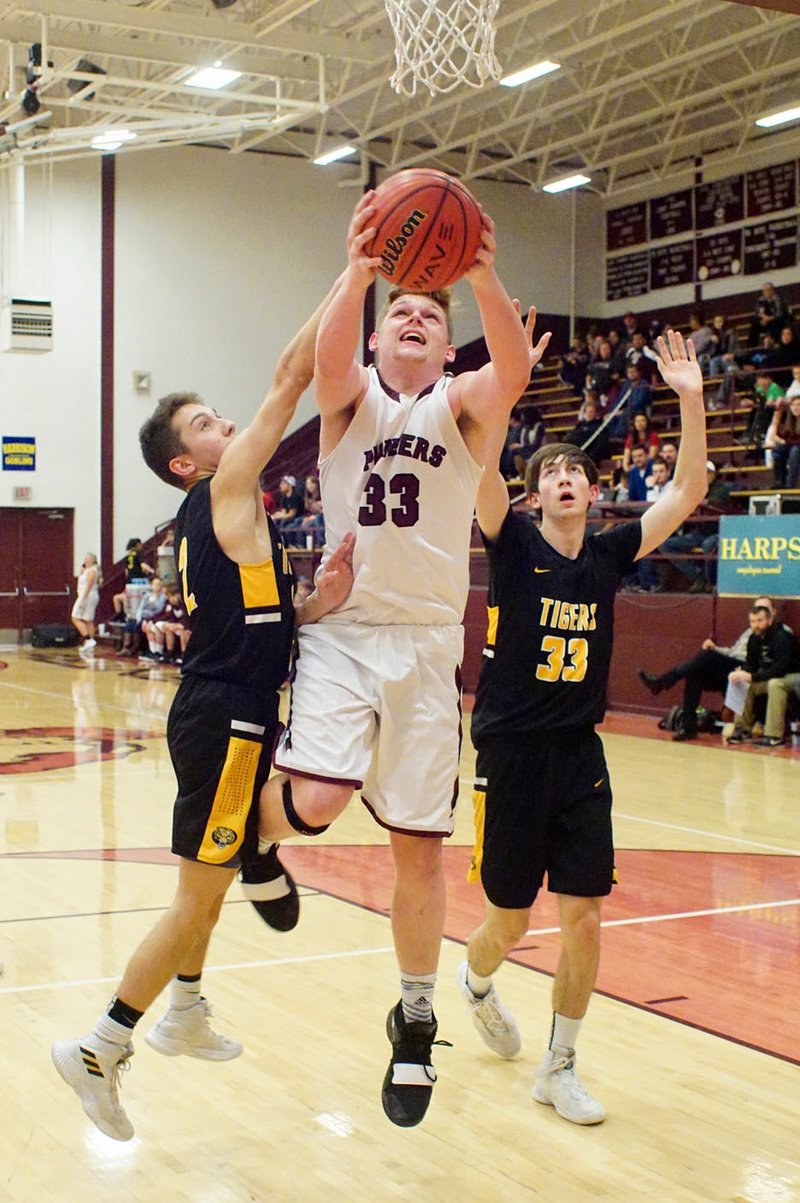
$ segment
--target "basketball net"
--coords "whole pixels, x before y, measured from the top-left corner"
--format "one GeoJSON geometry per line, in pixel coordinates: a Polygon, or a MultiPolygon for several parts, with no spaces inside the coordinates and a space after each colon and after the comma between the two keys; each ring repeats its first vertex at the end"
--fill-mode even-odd
{"type": "Polygon", "coordinates": [[[395,91],[410,97],[416,94],[418,84],[424,85],[432,95],[449,92],[463,82],[472,87],[480,87],[489,79],[498,79],[502,71],[494,53],[495,28],[494,21],[500,0],[384,0],[395,38],[395,54],[396,68],[390,82],[395,91]]]}

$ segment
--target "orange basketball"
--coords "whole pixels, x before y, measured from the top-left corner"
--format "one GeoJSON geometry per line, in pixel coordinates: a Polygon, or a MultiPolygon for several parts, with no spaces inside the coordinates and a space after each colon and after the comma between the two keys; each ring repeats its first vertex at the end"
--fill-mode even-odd
{"type": "Polygon", "coordinates": [[[374,202],[376,209],[369,223],[377,228],[375,238],[367,249],[369,255],[381,257],[380,274],[392,284],[420,291],[431,292],[455,283],[473,264],[481,241],[483,226],[480,207],[468,189],[458,180],[436,169],[419,168],[404,170],[388,178],[377,189],[374,202]]]}

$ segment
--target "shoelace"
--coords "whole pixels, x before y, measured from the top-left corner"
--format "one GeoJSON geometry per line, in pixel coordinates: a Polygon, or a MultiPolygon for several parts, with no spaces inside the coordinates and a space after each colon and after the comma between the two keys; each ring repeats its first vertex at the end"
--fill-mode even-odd
{"type": "Polygon", "coordinates": [[[118,1105],[119,1097],[119,1092],[121,1088],[121,1077],[123,1073],[129,1071],[131,1067],[130,1062],[133,1052],[131,1051],[126,1051],[112,1068],[110,1076],[110,1088],[113,1102],[118,1105]]]}

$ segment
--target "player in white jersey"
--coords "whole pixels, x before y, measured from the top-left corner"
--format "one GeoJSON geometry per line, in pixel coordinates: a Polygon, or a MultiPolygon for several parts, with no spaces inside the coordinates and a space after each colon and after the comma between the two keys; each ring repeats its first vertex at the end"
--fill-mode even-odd
{"type": "MultiPolygon", "coordinates": [[[[392,291],[369,343],[379,367],[367,369],[356,361],[364,300],[380,260],[367,255],[374,193],[368,192],[357,205],[347,234],[348,270],[317,337],[317,400],[321,412],[320,471],[329,552],[345,532],[357,528],[353,589],[339,621],[320,623],[313,639],[301,634],[295,667],[290,722],[274,758],[278,773],[262,789],[260,835],[266,843],[297,833],[317,835],[345,808],[355,787],[380,824],[389,830],[396,871],[391,925],[401,974],[401,1000],[389,1013],[386,1030],[394,1050],[381,1092],[384,1109],[392,1123],[412,1127],[425,1115],[436,1077],[430,1051],[438,1027],[431,1007],[446,907],[440,843],[452,830],[458,771],[459,731],[458,670],[463,649],[462,618],[467,593],[470,530],[477,485],[497,427],[507,428],[508,414],[530,380],[530,346],[518,312],[496,275],[494,225],[486,214],[481,248],[467,276],[478,304],[490,360],[483,368],[451,378],[442,372],[453,359],[447,295],[392,291]]],[[[549,334],[537,344],[534,362],[545,352],[549,334]]]]}

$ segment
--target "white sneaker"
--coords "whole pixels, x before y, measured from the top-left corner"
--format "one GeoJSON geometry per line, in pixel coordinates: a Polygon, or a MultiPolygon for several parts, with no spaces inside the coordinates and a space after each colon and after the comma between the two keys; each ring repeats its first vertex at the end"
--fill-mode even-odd
{"type": "Polygon", "coordinates": [[[532,1092],[533,1099],[540,1103],[553,1106],[559,1115],[575,1124],[588,1125],[602,1122],[605,1117],[605,1109],[585,1088],[575,1072],[575,1051],[556,1048],[548,1050],[538,1069],[532,1092]]]}
{"type": "Polygon", "coordinates": [[[512,1058],[518,1054],[521,1048],[521,1038],[514,1016],[501,1004],[493,984],[486,995],[481,997],[474,995],[467,982],[468,962],[463,962],[457,970],[456,981],[459,990],[472,1014],[473,1024],[480,1034],[485,1044],[498,1055],[504,1058],[512,1058]]]}
{"type": "Polygon", "coordinates": [[[210,1003],[203,997],[199,1002],[186,1009],[169,1008],[165,1014],[145,1036],[146,1044],[165,1055],[176,1056],[183,1054],[208,1061],[227,1061],[240,1056],[243,1051],[243,1044],[213,1031],[209,1025],[208,1018],[212,1013],[210,1003]]]}
{"type": "Polygon", "coordinates": [[[96,645],[96,641],[93,637],[88,639],[83,642],[83,650],[89,650],[94,649],[96,645]]]}
{"type": "Polygon", "coordinates": [[[131,1043],[122,1046],[99,1040],[92,1034],[84,1037],[55,1043],[50,1054],[56,1069],[65,1082],[74,1089],[80,1099],[84,1112],[100,1131],[115,1140],[128,1141],[134,1136],[134,1129],[119,1101],[120,1073],[130,1068],[130,1059],[134,1051],[131,1043]]]}

